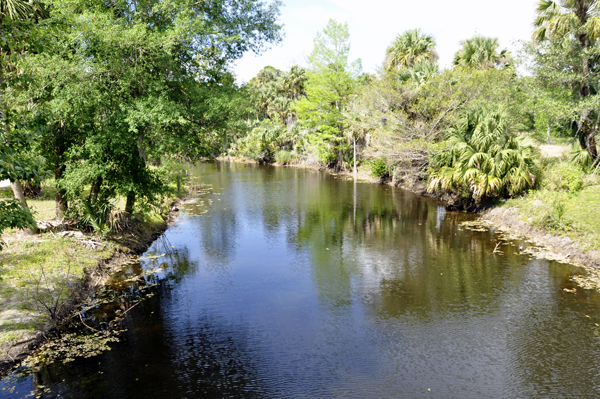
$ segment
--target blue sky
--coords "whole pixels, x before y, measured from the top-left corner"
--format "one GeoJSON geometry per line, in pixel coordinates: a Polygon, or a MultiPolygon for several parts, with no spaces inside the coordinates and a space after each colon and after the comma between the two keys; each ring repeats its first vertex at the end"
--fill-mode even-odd
{"type": "Polygon", "coordinates": [[[248,54],[238,61],[234,68],[239,83],[247,81],[267,64],[280,69],[286,69],[295,64],[304,64],[307,56],[312,50],[314,36],[324,28],[330,18],[349,24],[351,48],[350,60],[361,58],[364,72],[373,72],[382,64],[386,48],[397,34],[409,29],[420,28],[423,32],[435,36],[441,67],[450,67],[454,53],[460,48],[460,41],[471,37],[476,34],[499,38],[501,48],[515,49],[517,40],[530,40],[537,0],[399,0],[395,1],[375,0],[284,0],[280,20],[284,25],[285,38],[283,42],[259,56],[248,54]]]}

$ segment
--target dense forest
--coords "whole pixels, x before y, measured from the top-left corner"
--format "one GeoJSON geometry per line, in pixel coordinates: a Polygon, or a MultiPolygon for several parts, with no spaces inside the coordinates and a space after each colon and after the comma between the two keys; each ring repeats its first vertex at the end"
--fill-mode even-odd
{"type": "MultiPolygon", "coordinates": [[[[249,50],[258,53],[281,40],[282,28],[278,22],[280,2],[266,3],[256,0],[106,0],[0,0],[0,90],[1,111],[0,180],[10,179],[14,198],[0,201],[0,231],[10,228],[36,229],[26,198],[45,180],[56,187],[56,218],[74,218],[93,230],[109,229],[108,220],[148,212],[176,189],[186,164],[209,158],[229,157],[266,163],[301,164],[356,173],[358,168],[394,184],[426,186],[429,192],[450,193],[467,207],[511,197],[542,187],[555,192],[579,190],[599,169],[598,130],[600,123],[600,10],[594,0],[539,1],[531,42],[523,44],[518,55],[501,48],[496,38],[476,36],[463,40],[450,68],[439,68],[434,37],[418,29],[401,32],[388,46],[378,73],[363,73],[360,60],[349,60],[350,26],[331,19],[314,40],[314,48],[304,64],[282,71],[267,65],[247,83],[237,85],[231,64],[249,50]],[[574,145],[568,159],[553,163],[541,158],[538,145],[558,140],[574,145]],[[124,199],[124,210],[118,211],[117,200],[124,199]]],[[[550,212],[544,223],[557,222],[550,212]]]]}

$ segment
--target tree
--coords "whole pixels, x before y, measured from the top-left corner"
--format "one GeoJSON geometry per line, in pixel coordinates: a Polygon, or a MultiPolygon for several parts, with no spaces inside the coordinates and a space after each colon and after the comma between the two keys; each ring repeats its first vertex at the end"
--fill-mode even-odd
{"type": "Polygon", "coordinates": [[[448,130],[448,147],[431,158],[429,191],[448,190],[468,191],[477,202],[483,198],[517,194],[535,185],[538,168],[535,145],[527,140],[513,134],[508,125],[508,117],[503,107],[479,105],[468,108],[463,112],[457,124],[448,130]]]}
{"type": "Polygon", "coordinates": [[[357,143],[364,140],[369,133],[374,130],[371,117],[367,106],[358,99],[349,104],[348,111],[345,112],[344,116],[348,125],[346,132],[346,136],[352,141],[353,149],[353,176],[356,181],[357,177],[357,143]]]}
{"type": "Polygon", "coordinates": [[[597,0],[571,0],[557,1],[541,0],[538,5],[533,41],[536,46],[531,49],[537,63],[535,70],[541,84],[545,86],[559,85],[572,91],[572,118],[577,124],[577,134],[582,149],[587,151],[591,160],[597,160],[599,156],[596,139],[599,117],[598,80],[600,72],[598,42],[600,35],[600,9],[597,0]]]}
{"type": "Polygon", "coordinates": [[[462,48],[455,54],[453,64],[460,67],[483,69],[506,66],[510,64],[511,60],[509,52],[505,49],[499,52],[498,51],[499,44],[498,39],[485,37],[477,35],[472,38],[462,41],[461,44],[462,48]]]}
{"type": "Polygon", "coordinates": [[[437,63],[430,60],[423,60],[415,63],[406,68],[403,68],[398,75],[398,80],[404,82],[408,82],[414,86],[419,87],[432,80],[435,76],[439,75],[439,67],[437,63]]]}
{"type": "Polygon", "coordinates": [[[0,31],[3,35],[0,45],[0,137],[2,141],[0,148],[0,180],[9,179],[16,202],[3,202],[2,207],[3,222],[0,231],[5,227],[13,227],[24,228],[28,234],[37,231],[26,201],[21,180],[39,179],[39,163],[30,157],[28,152],[31,137],[26,133],[14,131],[15,125],[10,119],[9,107],[6,100],[7,92],[14,83],[20,79],[22,74],[17,64],[23,54],[36,45],[35,30],[38,20],[47,16],[45,10],[38,2],[17,0],[0,0],[0,31]]]}
{"type": "Polygon", "coordinates": [[[356,94],[356,81],[362,71],[360,60],[350,63],[348,59],[350,49],[348,25],[330,20],[322,33],[318,34],[314,41],[314,48],[308,59],[310,67],[307,73],[306,92],[307,97],[302,99],[296,103],[295,108],[303,124],[313,130],[310,140],[313,147],[321,161],[337,167],[343,167],[344,146],[342,142],[344,135],[344,120],[343,113],[349,101],[356,94]]]}
{"type": "Polygon", "coordinates": [[[136,2],[120,1],[111,2],[75,0],[67,3],[57,0],[52,7],[53,18],[61,28],[55,30],[57,37],[46,52],[28,58],[28,67],[35,72],[36,82],[27,92],[30,101],[44,104],[46,111],[42,150],[58,184],[57,217],[66,213],[68,203],[87,202],[86,209],[93,209],[98,200],[98,208],[117,196],[126,197],[126,211],[132,213],[135,205],[141,202],[150,204],[168,188],[158,168],[166,156],[192,160],[220,152],[232,109],[231,95],[234,90],[234,80],[228,69],[232,61],[247,51],[261,52],[267,44],[280,40],[280,27],[277,22],[279,2],[266,4],[258,0],[222,0],[199,2],[193,0],[136,2]],[[83,188],[89,184],[89,193],[83,193],[83,188]]]}
{"type": "Polygon", "coordinates": [[[387,71],[398,71],[411,65],[425,61],[430,61],[435,62],[438,57],[435,51],[435,41],[432,36],[424,34],[418,29],[408,30],[398,35],[389,47],[387,48],[384,66],[387,71]]]}

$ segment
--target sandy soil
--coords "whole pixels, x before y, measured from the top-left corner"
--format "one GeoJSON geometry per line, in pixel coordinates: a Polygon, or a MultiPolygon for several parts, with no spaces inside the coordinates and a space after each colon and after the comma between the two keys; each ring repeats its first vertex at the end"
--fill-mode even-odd
{"type": "Polygon", "coordinates": [[[566,145],[553,145],[549,144],[551,145],[540,145],[539,147],[541,151],[542,156],[545,157],[560,157],[567,154],[571,149],[571,147],[566,145]]]}

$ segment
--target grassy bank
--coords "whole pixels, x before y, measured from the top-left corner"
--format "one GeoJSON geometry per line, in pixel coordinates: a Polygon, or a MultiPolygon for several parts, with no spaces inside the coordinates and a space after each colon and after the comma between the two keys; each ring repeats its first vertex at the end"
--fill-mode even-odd
{"type": "MultiPolygon", "coordinates": [[[[176,198],[169,198],[157,208],[157,212],[132,218],[125,230],[111,233],[102,237],[89,232],[73,231],[51,231],[31,236],[24,235],[19,231],[9,231],[2,236],[5,245],[0,254],[0,375],[48,336],[50,331],[69,316],[70,311],[89,295],[96,287],[100,286],[112,271],[132,255],[141,253],[165,230],[169,219],[175,211],[169,211],[169,206],[176,198]]],[[[54,217],[54,189],[49,185],[44,187],[44,196],[27,200],[37,220],[46,220],[54,217]]],[[[11,193],[7,188],[0,195],[8,197],[11,193]]],[[[120,200],[118,207],[124,209],[125,200],[120,200]]]]}
{"type": "Polygon", "coordinates": [[[504,225],[528,236],[563,257],[564,261],[600,269],[600,218],[598,214],[600,207],[600,177],[597,172],[583,170],[571,162],[568,151],[559,151],[558,156],[548,155],[542,159],[542,176],[537,188],[517,197],[511,198],[484,213],[485,217],[494,223],[504,225]]]}

